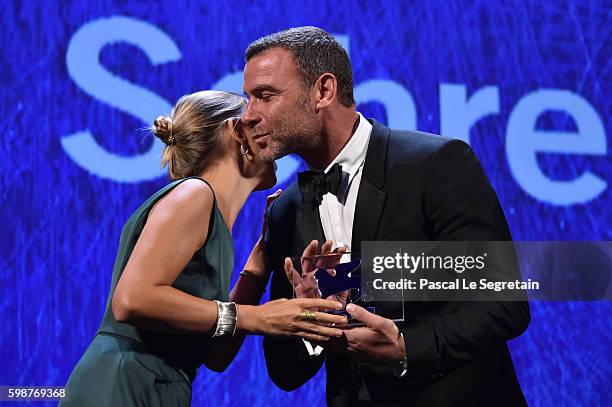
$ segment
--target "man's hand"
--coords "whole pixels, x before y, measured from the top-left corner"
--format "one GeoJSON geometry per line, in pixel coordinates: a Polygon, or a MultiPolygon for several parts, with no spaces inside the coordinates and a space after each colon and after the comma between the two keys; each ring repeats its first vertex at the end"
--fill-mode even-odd
{"type": "MultiPolygon", "coordinates": [[[[320,269],[324,269],[333,277],[335,273],[334,267],[339,263],[342,256],[346,251],[346,247],[337,248],[332,251],[333,241],[327,240],[321,247],[320,253],[317,253],[318,245],[318,241],[313,239],[305,249],[302,255],[301,262],[302,275],[297,271],[294,266],[291,258],[285,258],[284,267],[288,281],[292,284],[296,298],[321,298],[315,273],[320,269]]],[[[349,292],[348,290],[326,297],[330,300],[335,300],[345,305],[349,292]]]]}
{"type": "Polygon", "coordinates": [[[343,338],[339,339],[334,339],[326,343],[319,344],[331,352],[339,352],[346,353],[361,361],[368,363],[382,365],[390,365],[397,363],[405,357],[406,353],[405,345],[398,328],[393,321],[371,313],[365,309],[354,304],[349,304],[346,308],[353,318],[365,324],[365,326],[352,328],[349,326],[342,327],[344,334],[343,338]]]}

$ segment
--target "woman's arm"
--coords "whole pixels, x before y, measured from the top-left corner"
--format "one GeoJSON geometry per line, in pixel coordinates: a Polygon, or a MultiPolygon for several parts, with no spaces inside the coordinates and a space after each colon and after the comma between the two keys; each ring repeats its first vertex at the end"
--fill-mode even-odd
{"type": "MultiPolygon", "coordinates": [[[[139,328],[168,333],[180,333],[213,334],[216,326],[217,316],[216,303],[190,295],[171,286],[173,282],[188,263],[197,249],[206,241],[210,215],[214,203],[212,189],[198,180],[187,180],[178,186],[152,208],[142,232],[118,283],[112,299],[112,311],[119,322],[127,322],[139,328]]],[[[237,333],[249,333],[279,335],[311,336],[323,338],[342,335],[341,330],[298,319],[298,314],[305,309],[325,308],[332,309],[340,305],[332,301],[312,302],[279,300],[256,307],[252,305],[242,304],[237,307],[237,333]]],[[[335,316],[319,313],[318,317],[320,322],[340,324],[344,322],[335,316]]]]}
{"type": "Polygon", "coordinates": [[[114,292],[112,303],[112,309],[116,319],[121,322],[128,322],[140,328],[169,333],[213,333],[216,323],[216,304],[185,293],[171,286],[199,248],[203,245],[207,237],[209,222],[214,200],[213,192],[207,185],[198,180],[187,180],[179,185],[153,206],[148,216],[146,223],[114,292]]]}
{"type": "MultiPolygon", "coordinates": [[[[267,220],[265,214],[270,204],[283,192],[279,189],[273,194],[267,197],[261,236],[255,244],[239,277],[230,294],[230,300],[238,304],[258,305],[267,285],[269,278],[269,274],[266,263],[264,238],[267,226],[267,220]]],[[[230,340],[227,339],[214,342],[211,347],[205,364],[209,369],[220,372],[224,371],[233,360],[240,349],[246,336],[245,334],[237,334],[230,340]]]]}
{"type": "MultiPolygon", "coordinates": [[[[266,270],[265,263],[263,239],[260,238],[253,248],[244,268],[245,272],[240,275],[230,294],[230,300],[236,303],[238,308],[244,305],[258,305],[265,290],[268,280],[269,275],[266,270]]],[[[212,343],[206,359],[205,364],[209,369],[219,372],[225,371],[225,370],[233,360],[240,349],[246,336],[246,333],[237,333],[231,338],[222,338],[212,343]]],[[[238,315],[238,319],[237,323],[242,322],[243,315],[238,315]]]]}

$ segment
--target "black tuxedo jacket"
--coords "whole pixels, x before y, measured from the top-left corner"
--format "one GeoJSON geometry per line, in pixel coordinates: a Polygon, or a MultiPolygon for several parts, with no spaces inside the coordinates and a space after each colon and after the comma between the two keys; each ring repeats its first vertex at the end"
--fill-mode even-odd
{"type": "MultiPolygon", "coordinates": [[[[327,403],[331,406],[355,406],[361,382],[365,383],[374,405],[447,406],[518,406],[526,404],[516,377],[506,341],[521,334],[530,322],[528,302],[405,302],[404,306],[405,322],[399,325],[404,337],[409,371],[403,378],[395,378],[391,368],[373,368],[356,362],[346,355],[324,351],[320,356],[309,356],[301,339],[266,337],[263,343],[268,372],[275,384],[287,391],[296,389],[312,377],[325,361],[327,377],[327,403]]],[[[392,130],[371,119],[373,126],[356,203],[351,250],[359,251],[361,241],[419,241],[428,240],[451,241],[492,241],[511,240],[509,229],[500,204],[475,155],[466,143],[417,132],[392,130]]],[[[268,213],[267,258],[272,271],[271,299],[292,298],[292,289],[283,269],[283,259],[287,256],[300,256],[305,247],[312,239],[325,240],[317,207],[302,203],[302,196],[296,181],[270,207],[268,213]]]]}

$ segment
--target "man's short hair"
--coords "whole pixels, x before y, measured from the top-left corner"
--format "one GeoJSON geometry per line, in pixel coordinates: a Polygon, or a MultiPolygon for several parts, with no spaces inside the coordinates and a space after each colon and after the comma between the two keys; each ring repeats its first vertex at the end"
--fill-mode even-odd
{"type": "Polygon", "coordinates": [[[322,73],[332,73],[337,79],[338,86],[337,93],[338,99],[343,106],[348,107],[355,104],[353,93],[352,70],[350,61],[347,52],[331,34],[319,28],[311,26],[304,26],[290,29],[265,36],[251,43],[245,51],[247,62],[256,55],[272,48],[285,48],[291,53],[301,75],[305,89],[311,88],[322,73]]]}

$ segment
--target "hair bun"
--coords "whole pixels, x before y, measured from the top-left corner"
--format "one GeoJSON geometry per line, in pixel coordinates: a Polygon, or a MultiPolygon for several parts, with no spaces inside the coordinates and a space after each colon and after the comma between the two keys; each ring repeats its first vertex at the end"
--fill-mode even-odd
{"type": "Polygon", "coordinates": [[[168,146],[177,144],[173,134],[173,123],[171,118],[166,116],[159,116],[154,122],[154,134],[160,139],[168,146]]]}

